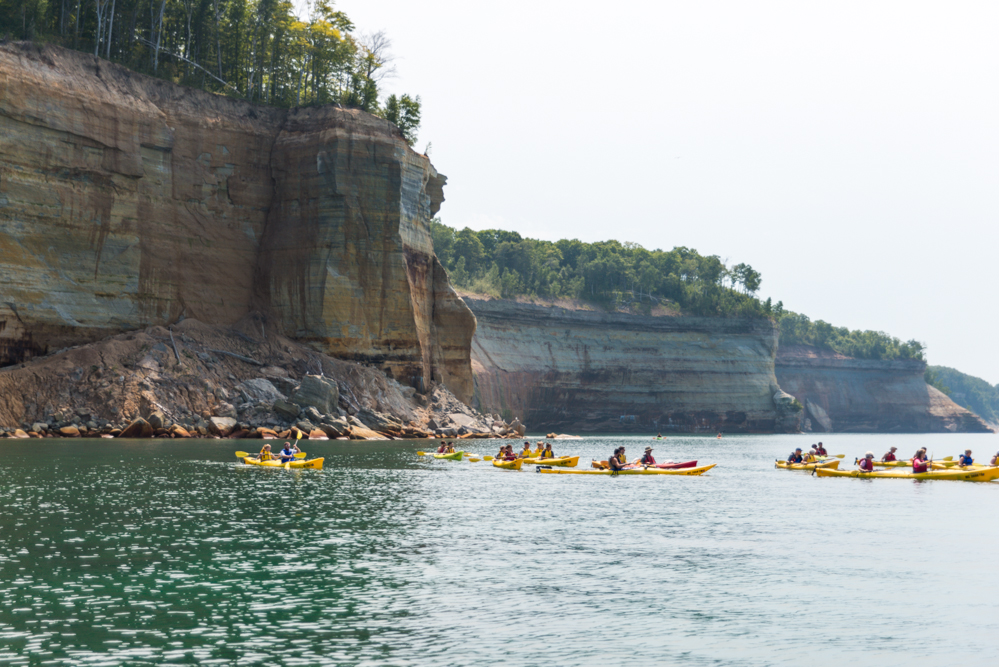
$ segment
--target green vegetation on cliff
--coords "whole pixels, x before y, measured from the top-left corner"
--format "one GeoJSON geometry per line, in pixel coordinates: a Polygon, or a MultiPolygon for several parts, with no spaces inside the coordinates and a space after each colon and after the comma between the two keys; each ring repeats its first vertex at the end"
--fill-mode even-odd
{"type": "Polygon", "coordinates": [[[914,340],[904,342],[883,332],[871,331],[850,330],[844,327],[836,327],[821,320],[812,322],[807,316],[787,311],[780,314],[780,345],[807,345],[828,350],[859,359],[890,360],[906,359],[923,360],[925,347],[921,342],[914,340]]]}
{"type": "Polygon", "coordinates": [[[854,331],[783,310],[783,304],[755,298],[762,279],[760,273],[743,263],[729,268],[715,255],[706,256],[684,246],[667,251],[646,249],[637,244],[612,241],[585,243],[575,239],[552,242],[522,237],[519,233],[500,230],[456,230],[435,220],[431,221],[435,252],[457,287],[470,292],[506,298],[529,297],[577,299],[607,308],[628,307],[646,312],[659,305],[678,313],[708,316],[733,316],[771,318],[780,323],[780,343],[808,345],[862,359],[923,359],[924,346],[916,340],[904,342],[881,331],[854,331]]]}
{"type": "Polygon", "coordinates": [[[955,369],[942,366],[928,366],[925,373],[926,382],[944,392],[955,402],[973,412],[987,421],[999,425],[999,385],[993,386],[983,379],[963,373],[955,369]]]}
{"type": "Polygon", "coordinates": [[[310,16],[303,20],[296,15],[294,5],[286,0],[86,0],[0,0],[0,34],[19,39],[52,42],[124,65],[130,69],[192,87],[273,106],[286,107],[335,103],[381,115],[400,127],[409,142],[414,143],[419,122],[420,98],[389,96],[383,107],[379,100],[379,81],[393,73],[390,43],[383,33],[356,35],[355,26],[345,13],[334,8],[333,0],[319,0],[309,4],[310,16]]]}
{"type": "Polygon", "coordinates": [[[682,246],[668,251],[648,250],[637,244],[612,241],[585,243],[575,239],[552,242],[526,238],[515,232],[499,230],[474,231],[468,228],[459,231],[433,220],[432,229],[435,251],[457,287],[473,292],[507,298],[519,296],[578,299],[611,308],[625,306],[648,312],[658,306],[687,314],[713,316],[771,317],[779,314],[782,306],[761,301],[754,296],[760,285],[761,275],[745,263],[729,268],[716,256],[705,256],[682,246]]]}

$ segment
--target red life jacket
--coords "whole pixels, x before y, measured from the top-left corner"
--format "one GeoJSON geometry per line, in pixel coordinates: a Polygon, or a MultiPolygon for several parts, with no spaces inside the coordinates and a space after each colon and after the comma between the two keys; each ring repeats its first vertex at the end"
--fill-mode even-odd
{"type": "Polygon", "coordinates": [[[882,460],[886,462],[891,461],[895,461],[897,460],[895,454],[894,454],[890,452],[885,454],[882,460]]]}
{"type": "Polygon", "coordinates": [[[927,461],[913,458],[912,465],[914,473],[923,473],[928,472],[928,465],[927,461]]]}
{"type": "Polygon", "coordinates": [[[859,461],[859,465],[860,469],[869,472],[873,470],[873,462],[865,457],[859,461]]]}
{"type": "Polygon", "coordinates": [[[656,461],[650,452],[642,457],[642,463],[645,465],[655,465],[656,461]]]}

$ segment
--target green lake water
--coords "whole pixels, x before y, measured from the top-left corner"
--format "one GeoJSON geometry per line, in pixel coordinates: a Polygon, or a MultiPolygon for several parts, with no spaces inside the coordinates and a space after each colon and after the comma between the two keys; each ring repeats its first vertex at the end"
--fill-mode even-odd
{"type": "MultiPolygon", "coordinates": [[[[598,477],[500,471],[489,464],[432,460],[415,454],[433,443],[307,442],[308,453],[327,457],[323,471],[262,469],[237,463],[231,452],[258,448],[261,441],[3,441],[0,481],[0,665],[218,664],[223,665],[879,665],[994,665],[999,644],[999,484],[821,478],[772,468],[774,459],[819,439],[815,436],[674,437],[654,443],[657,458],[720,464],[703,477],[598,477]]],[[[893,443],[907,456],[922,444],[942,458],[970,446],[982,460],[999,450],[999,438],[985,435],[822,436],[830,452],[848,454],[844,469],[869,448],[879,457],[893,443]]],[[[598,437],[554,443],[556,454],[581,454],[580,469],[622,444],[636,457],[650,438],[598,437]]],[[[496,442],[463,443],[469,451],[494,454],[496,442]]]]}

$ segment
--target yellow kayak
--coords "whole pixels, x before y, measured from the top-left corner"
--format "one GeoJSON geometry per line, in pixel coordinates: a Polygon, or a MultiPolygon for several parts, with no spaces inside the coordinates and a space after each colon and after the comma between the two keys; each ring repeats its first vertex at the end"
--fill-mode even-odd
{"type": "Polygon", "coordinates": [[[700,475],[716,466],[717,464],[691,468],[677,469],[663,469],[657,468],[631,469],[619,471],[601,470],[578,470],[550,469],[538,467],[536,472],[547,474],[567,474],[590,475],[680,475],[695,476],[700,475]]]}
{"type": "Polygon", "coordinates": [[[980,469],[959,469],[935,470],[923,473],[901,472],[897,471],[865,472],[859,470],[847,471],[840,471],[833,469],[820,468],[815,470],[814,474],[820,477],[830,477],[834,476],[843,477],[872,478],[911,479],[920,480],[950,480],[982,482],[999,478],[999,466],[980,469]]]}
{"type": "MultiPolygon", "coordinates": [[[[887,462],[881,461],[874,461],[874,467],[907,467],[911,468],[912,464],[911,459],[907,460],[899,460],[887,462]]],[[[957,465],[958,461],[935,461],[931,464],[936,468],[949,468],[957,465]]],[[[859,462],[858,458],[855,462],[859,462]]]]}
{"type": "Polygon", "coordinates": [[[576,467],[580,457],[576,456],[572,457],[567,456],[561,457],[547,459],[539,458],[528,458],[522,459],[525,465],[548,465],[566,467],[576,467]]]}
{"type": "Polygon", "coordinates": [[[834,469],[838,468],[840,461],[839,459],[833,459],[815,463],[811,463],[793,464],[786,461],[778,460],[776,462],[776,467],[783,469],[814,471],[817,468],[829,468],[834,469]]]}
{"type": "Polygon", "coordinates": [[[494,459],[492,462],[493,466],[504,469],[520,470],[524,462],[524,459],[519,459],[508,461],[494,459]]]}
{"type": "Polygon", "coordinates": [[[457,452],[445,454],[433,454],[433,458],[437,459],[454,460],[461,461],[464,454],[464,451],[457,451],[457,452]]]}
{"type": "MultiPolygon", "coordinates": [[[[316,458],[308,461],[302,460],[296,460],[288,462],[287,466],[292,469],[322,469],[324,458],[316,458]]],[[[265,461],[261,462],[256,457],[243,457],[244,464],[266,467],[279,468],[284,468],[286,464],[276,460],[265,461]]]]}

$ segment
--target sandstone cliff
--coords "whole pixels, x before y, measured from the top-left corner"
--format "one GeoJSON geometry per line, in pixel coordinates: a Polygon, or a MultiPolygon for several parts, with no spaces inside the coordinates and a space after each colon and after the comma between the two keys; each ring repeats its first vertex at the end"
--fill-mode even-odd
{"type": "Polygon", "coordinates": [[[768,320],[648,317],[551,308],[507,301],[465,298],[478,320],[471,351],[478,407],[487,412],[509,413],[535,428],[562,428],[575,431],[661,430],[686,431],[766,432],[796,430],[797,416],[782,398],[773,372],[777,340],[775,326],[768,320]]]}
{"type": "Polygon", "coordinates": [[[780,349],[776,362],[776,376],[781,388],[796,397],[805,407],[803,426],[806,430],[829,432],[888,432],[911,433],[936,432],[991,432],[991,428],[977,416],[953,402],[944,394],[924,382],[925,363],[921,361],[886,361],[854,359],[828,351],[805,346],[785,346],[780,349]]]}
{"type": "Polygon", "coordinates": [[[475,318],[455,295],[431,248],[428,223],[442,202],[444,181],[427,159],[411,150],[393,125],[362,112],[335,108],[283,110],[260,107],[150,79],[88,55],[49,46],[0,44],[0,365],[123,331],[171,323],[187,317],[218,325],[234,324],[252,310],[261,312],[259,322],[331,354],[377,365],[405,385],[421,387],[438,380],[468,401],[472,387],[468,352],[475,318]]]}

